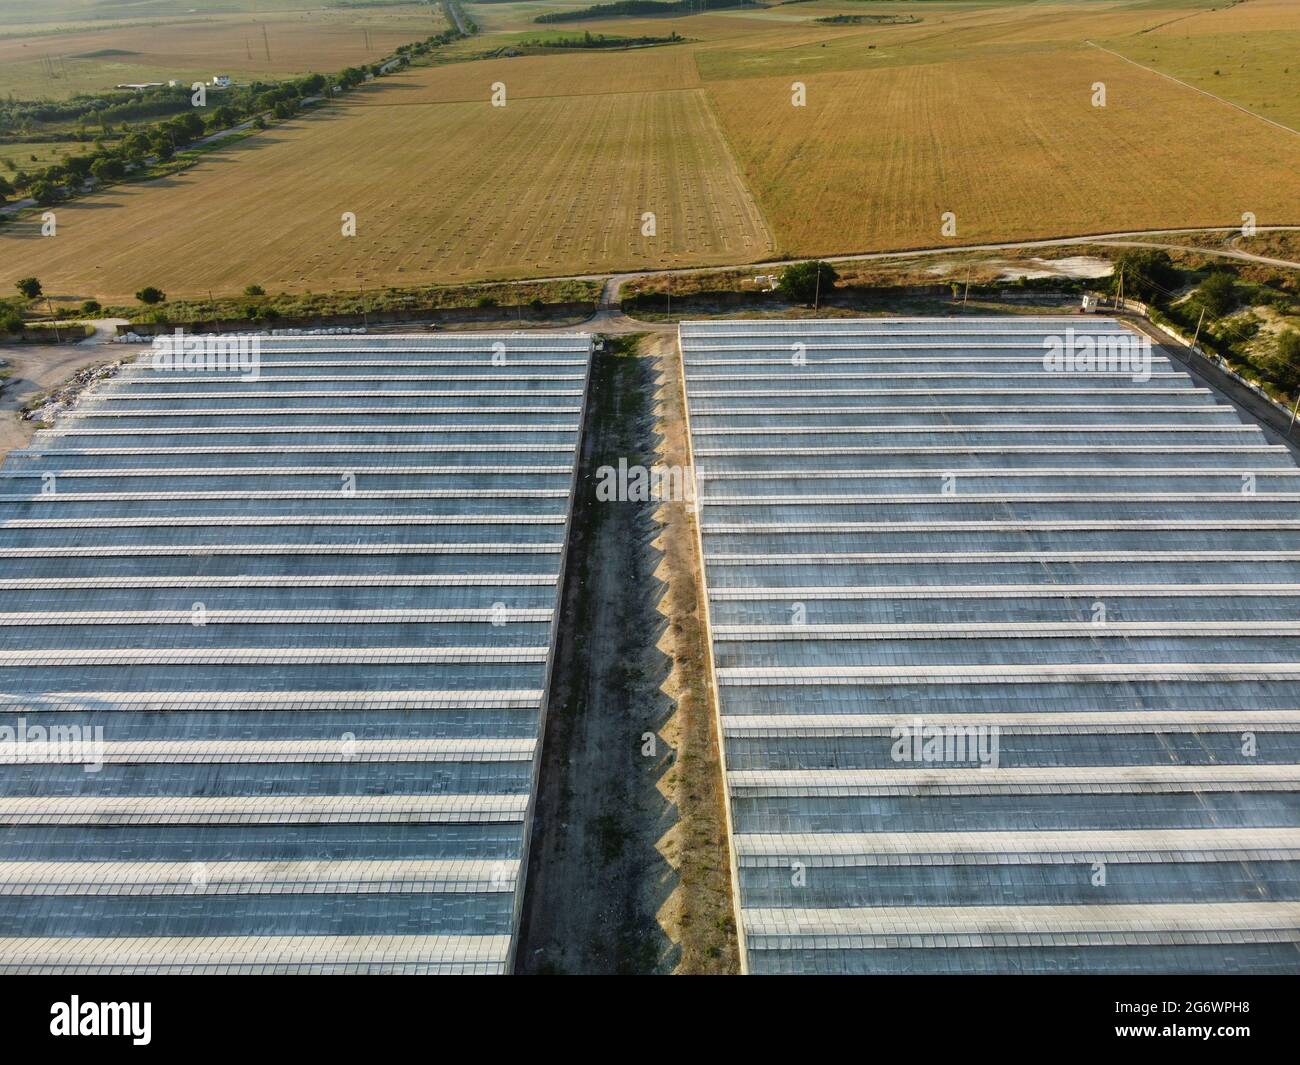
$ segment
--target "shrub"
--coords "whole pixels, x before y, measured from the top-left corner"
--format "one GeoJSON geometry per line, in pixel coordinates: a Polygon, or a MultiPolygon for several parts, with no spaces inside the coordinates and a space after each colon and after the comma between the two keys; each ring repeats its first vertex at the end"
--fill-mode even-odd
{"type": "Polygon", "coordinates": [[[1181,275],[1166,251],[1159,249],[1126,251],[1115,260],[1112,287],[1116,289],[1122,276],[1126,297],[1136,298],[1148,303],[1158,303],[1168,296],[1180,283],[1181,275]]]}
{"type": "Polygon", "coordinates": [[[90,168],[90,173],[97,181],[102,182],[121,179],[125,174],[125,168],[120,159],[109,157],[101,157],[93,162],[90,168]]]}
{"type": "Polygon", "coordinates": [[[135,294],[137,299],[141,302],[147,305],[155,305],[165,301],[166,297],[165,293],[157,287],[151,286],[147,286],[135,294]]]}
{"type": "Polygon", "coordinates": [[[823,261],[803,261],[784,268],[779,275],[779,286],[789,297],[811,305],[819,295],[823,296],[830,292],[839,276],[831,265],[823,261]]]}
{"type": "Polygon", "coordinates": [[[1283,387],[1292,396],[1300,385],[1300,331],[1288,327],[1277,335],[1275,352],[1273,356],[1265,361],[1265,368],[1283,387]]]}
{"type": "Polygon", "coordinates": [[[22,315],[18,309],[6,302],[0,302],[0,334],[15,334],[21,332],[24,324],[22,315]]]}
{"type": "Polygon", "coordinates": [[[26,277],[18,280],[15,285],[18,291],[26,298],[33,299],[42,295],[43,290],[40,281],[35,277],[26,277]]]}
{"type": "Polygon", "coordinates": [[[1217,318],[1228,314],[1237,304],[1236,284],[1233,276],[1229,272],[1217,271],[1208,276],[1198,287],[1195,294],[1196,301],[1211,315],[1217,318]]]}
{"type": "Polygon", "coordinates": [[[45,180],[37,180],[31,184],[28,191],[37,204],[41,206],[49,206],[60,202],[64,197],[63,189],[45,180]]]}
{"type": "Polygon", "coordinates": [[[94,314],[99,313],[102,309],[101,305],[97,300],[89,299],[83,302],[81,310],[83,314],[94,314]]]}
{"type": "Polygon", "coordinates": [[[259,297],[265,295],[265,291],[262,286],[255,284],[250,284],[245,287],[244,291],[244,295],[251,297],[259,297]]]}
{"type": "Polygon", "coordinates": [[[238,117],[233,109],[226,105],[220,105],[210,113],[205,124],[208,130],[223,129],[234,124],[238,117]]]}

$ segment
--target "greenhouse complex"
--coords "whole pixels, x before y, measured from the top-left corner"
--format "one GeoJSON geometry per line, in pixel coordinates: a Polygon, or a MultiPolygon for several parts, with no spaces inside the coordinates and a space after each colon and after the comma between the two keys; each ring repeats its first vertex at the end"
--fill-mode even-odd
{"type": "Polygon", "coordinates": [[[570,943],[613,971],[671,971],[682,951],[685,906],[732,973],[1295,973],[1300,944],[1300,477],[1291,447],[1126,322],[1098,316],[970,316],[939,318],[724,319],[680,324],[681,379],[668,325],[640,343],[562,332],[163,338],[92,385],[0,469],[0,974],[479,974],[572,971],[570,943]],[[691,498],[602,498],[596,473],[687,449],[697,491],[691,498]],[[688,697],[699,710],[689,730],[673,718],[688,697]]]}
{"type": "Polygon", "coordinates": [[[235,349],[199,338],[133,361],[0,468],[0,721],[8,754],[0,768],[0,971],[33,973],[498,973],[510,967],[590,353],[589,336],[258,337],[235,349]]]}
{"type": "Polygon", "coordinates": [[[743,968],[752,973],[1294,972],[1300,935],[1300,473],[1288,452],[1117,321],[1077,317],[687,322],[680,327],[726,785],[743,968]]]}

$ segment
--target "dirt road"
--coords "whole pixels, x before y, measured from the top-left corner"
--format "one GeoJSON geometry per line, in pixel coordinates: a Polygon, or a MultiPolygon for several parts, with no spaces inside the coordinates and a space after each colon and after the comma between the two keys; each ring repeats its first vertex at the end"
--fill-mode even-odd
{"type": "Polygon", "coordinates": [[[678,815],[658,789],[658,781],[673,765],[675,754],[659,733],[673,713],[673,702],[660,690],[669,674],[669,660],[656,646],[666,624],[656,608],[665,588],[655,573],[664,556],[651,545],[659,533],[654,501],[599,501],[596,492],[599,467],[650,466],[655,462],[655,360],[608,349],[595,357],[566,574],[516,966],[517,972],[603,974],[669,972],[677,965],[677,950],[655,917],[676,885],[676,875],[656,847],[678,815]]]}
{"type": "Polygon", "coordinates": [[[61,385],[83,368],[138,353],[136,349],[118,347],[107,342],[115,331],[116,320],[105,319],[95,322],[96,332],[94,336],[75,344],[0,345],[0,356],[11,375],[0,384],[0,459],[13,448],[25,446],[36,429],[32,424],[19,418],[17,412],[35,396],[61,385]]]}

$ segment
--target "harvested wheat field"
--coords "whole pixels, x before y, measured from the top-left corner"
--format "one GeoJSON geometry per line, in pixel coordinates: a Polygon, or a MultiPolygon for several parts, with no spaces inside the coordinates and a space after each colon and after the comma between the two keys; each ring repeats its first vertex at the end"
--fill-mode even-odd
{"type": "Polygon", "coordinates": [[[720,81],[709,86],[722,123],[782,249],[804,254],[937,246],[1139,229],[1240,224],[1243,212],[1252,211],[1262,225],[1300,219],[1300,185],[1279,178],[1300,170],[1300,139],[1096,49],[1026,56],[907,66],[807,77],[807,106],[793,108],[787,79],[720,81]],[[1107,106],[1092,106],[1093,83],[1106,85],[1107,106]],[[944,212],[956,214],[956,236],[941,233],[944,212]]]}
{"type": "MultiPolygon", "coordinates": [[[[176,295],[231,294],[252,283],[292,291],[593,274],[658,267],[740,265],[779,254],[826,255],[1153,229],[1239,225],[1248,211],[1260,225],[1300,223],[1300,138],[1248,112],[1283,118],[1295,107],[1286,44],[1249,45],[1300,30],[1293,3],[1252,0],[1215,12],[1211,0],[1061,0],[1055,3],[949,3],[944,0],[878,5],[824,0],[668,18],[633,18],[534,24],[535,15],[577,5],[540,2],[473,6],[485,30],[420,64],[349,95],[322,114],[295,120],[216,152],[175,178],[120,185],[60,206],[57,238],[39,239],[32,216],[0,229],[5,284],[30,273],[59,296],[121,299],[150,284],[176,295]],[[526,32],[680,37],[659,47],[519,51],[526,32]],[[1233,32],[1232,68],[1201,70],[1233,32]],[[1211,86],[1221,101],[1123,57],[1211,86]],[[356,237],[339,234],[345,210],[359,218],[356,237]],[[806,85],[807,106],[791,107],[793,83],[806,85]],[[641,233],[645,212],[656,215],[654,235],[641,233]],[[944,212],[955,214],[956,234],[942,231],[944,212]],[[1097,82],[1105,85],[1106,107],[1093,106],[1097,82]],[[507,106],[491,106],[502,86],[507,106]]],[[[406,6],[373,10],[406,18],[406,6]]]]}
{"type": "Polygon", "coordinates": [[[58,236],[40,238],[36,218],[0,230],[0,255],[17,276],[36,273],[50,292],[120,299],[151,283],[176,296],[238,290],[251,283],[286,291],[616,270],[648,265],[717,264],[761,258],[771,252],[767,234],[717,131],[701,91],[597,96],[576,105],[565,98],[518,100],[496,109],[489,102],[387,107],[340,104],[341,114],[299,120],[253,140],[259,147],[223,151],[176,177],[157,182],[119,186],[60,207],[58,236]],[[342,236],[341,215],[356,213],[357,236],[342,236]],[[656,214],[655,235],[642,236],[644,212],[656,214]]]}
{"type": "Polygon", "coordinates": [[[37,35],[16,26],[7,37],[0,9],[0,94],[56,98],[109,89],[120,83],[211,78],[215,72],[270,78],[286,77],[317,71],[333,71],[380,58],[398,46],[446,30],[447,24],[436,6],[412,3],[367,9],[361,6],[258,14],[184,15],[142,23],[81,24],[72,31],[37,35]]]}
{"type": "Polygon", "coordinates": [[[1195,13],[1167,23],[1149,33],[1099,42],[1130,58],[1300,131],[1300,117],[1300,5],[1291,0],[1252,0],[1231,7],[1195,13]]]}
{"type": "Polygon", "coordinates": [[[365,94],[362,99],[372,105],[385,107],[448,102],[490,102],[494,84],[505,84],[507,103],[522,99],[636,93],[693,88],[701,84],[691,50],[679,47],[664,47],[641,50],[631,62],[629,52],[575,52],[488,59],[405,72],[385,80],[381,91],[365,94]]]}

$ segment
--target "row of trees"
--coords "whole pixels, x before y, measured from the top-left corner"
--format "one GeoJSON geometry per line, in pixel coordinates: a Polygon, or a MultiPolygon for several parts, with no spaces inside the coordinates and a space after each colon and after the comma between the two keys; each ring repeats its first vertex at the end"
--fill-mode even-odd
{"type": "Polygon", "coordinates": [[[39,126],[77,124],[79,133],[96,126],[104,134],[123,122],[136,122],[180,113],[190,107],[190,87],[179,86],[157,86],[130,92],[119,91],[81,94],[65,100],[19,100],[11,96],[0,104],[0,134],[21,133],[26,135],[39,126]]]}
{"type": "MultiPolygon", "coordinates": [[[[79,193],[90,178],[99,184],[120,180],[154,160],[167,162],[179,151],[203,137],[251,120],[255,128],[265,128],[264,114],[270,114],[280,121],[294,117],[306,99],[333,94],[335,86],[347,91],[384,72],[385,63],[344,68],[333,78],[317,73],[281,82],[257,82],[220,91],[220,102],[210,109],[193,108],[190,88],[146,90],[139,101],[144,112],[186,110],[138,131],[123,124],[120,139],[112,142],[106,125],[90,150],[33,172],[18,170],[9,178],[0,178],[0,203],[13,196],[29,196],[40,206],[50,206],[79,193]]],[[[48,115],[55,121],[86,114],[86,108],[103,120],[102,97],[84,97],[65,104],[24,110],[14,101],[0,108],[0,130],[16,116],[48,115]]],[[[455,29],[397,48],[396,66],[407,66],[412,55],[420,55],[464,36],[455,29]]]]}
{"type": "Polygon", "coordinates": [[[569,37],[526,39],[520,42],[523,47],[562,48],[578,49],[587,48],[622,48],[642,45],[675,43],[683,39],[674,30],[668,37],[654,36],[624,37],[595,34],[587,31],[580,37],[569,37]]]}
{"type": "Polygon", "coordinates": [[[540,24],[601,19],[619,16],[659,16],[696,14],[708,10],[745,6],[752,6],[752,0],[676,0],[613,0],[613,2],[601,3],[585,8],[551,12],[537,16],[533,21],[540,24]]]}
{"type": "MultiPolygon", "coordinates": [[[[28,301],[37,300],[44,295],[43,285],[37,277],[32,276],[19,279],[14,285],[21,296],[28,301]]],[[[136,298],[143,303],[150,305],[165,302],[166,296],[162,289],[152,286],[147,286],[136,293],[136,298]]],[[[88,314],[97,313],[102,309],[100,304],[94,300],[86,300],[81,311],[88,314]]]]}
{"type": "Polygon", "coordinates": [[[141,130],[124,130],[120,139],[97,138],[89,152],[72,156],[33,173],[18,171],[6,185],[10,186],[7,195],[22,191],[42,207],[58,203],[79,192],[89,178],[100,184],[121,180],[129,173],[143,168],[151,159],[165,162],[206,135],[230,128],[250,117],[270,112],[279,118],[293,117],[304,97],[319,94],[329,84],[323,75],[315,74],[283,83],[260,83],[222,91],[220,104],[209,109],[193,108],[141,130]]]}
{"type": "Polygon", "coordinates": [[[150,156],[163,160],[171,159],[177,151],[202,136],[207,128],[197,113],[190,112],[175,117],[146,130],[129,133],[116,143],[98,139],[91,151],[68,157],[33,174],[20,171],[0,188],[0,196],[24,192],[42,206],[58,203],[79,191],[90,178],[101,184],[123,179],[129,171],[142,167],[150,156]]]}

